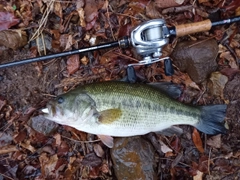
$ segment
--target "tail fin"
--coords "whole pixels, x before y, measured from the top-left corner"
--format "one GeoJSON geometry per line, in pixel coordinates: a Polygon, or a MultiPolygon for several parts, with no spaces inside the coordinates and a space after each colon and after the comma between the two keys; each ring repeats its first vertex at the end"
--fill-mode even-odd
{"type": "Polygon", "coordinates": [[[227,132],[227,130],[224,125],[224,117],[225,119],[227,105],[212,105],[210,106],[202,106],[201,109],[202,110],[201,119],[199,123],[195,125],[196,128],[201,131],[207,134],[211,134],[212,135],[222,133],[222,134],[226,134],[227,132]]]}

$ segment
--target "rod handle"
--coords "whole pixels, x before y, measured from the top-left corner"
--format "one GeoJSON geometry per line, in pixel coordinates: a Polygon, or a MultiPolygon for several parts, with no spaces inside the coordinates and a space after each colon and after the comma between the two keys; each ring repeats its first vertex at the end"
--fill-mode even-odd
{"type": "Polygon", "coordinates": [[[207,20],[206,20],[199,22],[192,23],[179,25],[175,26],[176,34],[177,37],[179,37],[191,34],[200,32],[209,31],[211,29],[212,25],[211,21],[209,19],[207,20]]]}

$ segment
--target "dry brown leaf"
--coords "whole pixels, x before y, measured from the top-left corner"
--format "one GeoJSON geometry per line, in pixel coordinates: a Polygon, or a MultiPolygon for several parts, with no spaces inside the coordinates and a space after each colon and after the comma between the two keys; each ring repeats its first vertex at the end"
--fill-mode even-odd
{"type": "Polygon", "coordinates": [[[221,148],[221,134],[215,136],[213,136],[207,140],[207,145],[208,145],[214,148],[221,148]]]}
{"type": "Polygon", "coordinates": [[[8,12],[0,12],[0,31],[3,30],[9,29],[11,27],[19,23],[20,22],[19,19],[17,19],[14,15],[14,13],[8,12]]]}
{"type": "Polygon", "coordinates": [[[7,145],[11,144],[12,140],[13,140],[12,135],[10,132],[0,132],[0,148],[7,145]]]}
{"type": "Polygon", "coordinates": [[[85,55],[82,59],[81,57],[81,62],[83,65],[87,65],[89,62],[89,60],[85,55]]]}
{"type": "Polygon", "coordinates": [[[66,43],[65,50],[64,48],[65,51],[70,49],[73,44],[74,44],[72,35],[68,35],[68,37],[66,43]]]}
{"type": "Polygon", "coordinates": [[[203,172],[202,172],[198,170],[196,171],[197,173],[197,175],[193,176],[193,180],[202,180],[203,176],[203,172]]]}
{"type": "Polygon", "coordinates": [[[156,0],[155,2],[155,6],[159,8],[163,8],[172,7],[179,6],[186,0],[156,0]]]}
{"type": "Polygon", "coordinates": [[[223,91],[227,82],[228,82],[228,77],[224,75],[223,75],[219,72],[213,72],[211,75],[211,76],[209,80],[208,86],[209,90],[213,96],[218,97],[222,97],[220,98],[224,99],[223,91]]]}
{"type": "Polygon", "coordinates": [[[196,129],[195,127],[192,134],[192,139],[195,145],[199,152],[204,153],[203,144],[199,133],[196,129]]]}
{"type": "Polygon", "coordinates": [[[15,135],[14,140],[15,143],[18,143],[22,141],[26,138],[27,134],[28,133],[24,130],[22,131],[21,131],[17,134],[15,135]]]}
{"type": "Polygon", "coordinates": [[[19,145],[26,149],[27,149],[33,153],[37,150],[31,145],[31,141],[29,140],[24,141],[26,142],[20,142],[19,145]]]}
{"type": "Polygon", "coordinates": [[[0,148],[0,155],[3,154],[5,154],[13,152],[18,151],[17,147],[14,145],[6,145],[8,146],[4,146],[0,148]]]}
{"type": "Polygon", "coordinates": [[[87,23],[86,28],[86,30],[90,30],[94,25],[98,16],[98,10],[102,8],[104,4],[105,1],[103,0],[86,0],[85,3],[86,4],[88,4],[84,7],[85,17],[85,22],[87,23]]]}
{"type": "Polygon", "coordinates": [[[56,1],[55,3],[54,1],[54,13],[62,19],[62,9],[61,2],[60,1],[56,1]]]}
{"type": "Polygon", "coordinates": [[[80,21],[80,26],[85,27],[86,27],[85,16],[84,17],[84,12],[83,8],[78,8],[80,9],[77,9],[79,15],[80,21]]]}
{"type": "Polygon", "coordinates": [[[235,16],[240,16],[240,7],[238,7],[235,11],[235,16]]]}
{"type": "Polygon", "coordinates": [[[161,150],[164,154],[165,153],[173,152],[171,148],[170,148],[164,143],[160,140],[159,141],[159,142],[161,146],[161,150]]]}
{"type": "Polygon", "coordinates": [[[94,150],[95,154],[99,157],[103,157],[104,153],[104,152],[102,148],[99,144],[94,144],[93,147],[94,145],[94,150]]]}
{"type": "Polygon", "coordinates": [[[61,135],[58,133],[54,135],[55,141],[56,139],[56,143],[59,147],[60,146],[62,141],[61,140],[61,135]]]}
{"type": "Polygon", "coordinates": [[[5,100],[1,100],[0,98],[0,110],[5,106],[7,101],[5,100]]]}
{"type": "Polygon", "coordinates": [[[58,158],[57,154],[54,155],[49,157],[48,158],[47,153],[42,153],[39,158],[40,163],[41,167],[41,172],[44,177],[47,177],[50,173],[54,171],[58,160],[58,158]]]}
{"type": "Polygon", "coordinates": [[[220,54],[220,58],[223,58],[227,60],[231,68],[235,68],[235,69],[239,68],[236,62],[236,61],[229,51],[225,51],[227,52],[223,52],[220,54]]]}
{"type": "Polygon", "coordinates": [[[68,73],[69,75],[73,74],[78,70],[80,65],[79,56],[78,54],[74,55],[73,55],[68,58],[67,63],[67,67],[68,73]]]}
{"type": "Polygon", "coordinates": [[[13,49],[14,49],[14,50],[24,46],[27,44],[27,35],[25,31],[19,30],[2,30],[4,31],[0,31],[0,36],[1,42],[0,40],[0,45],[13,49]]]}

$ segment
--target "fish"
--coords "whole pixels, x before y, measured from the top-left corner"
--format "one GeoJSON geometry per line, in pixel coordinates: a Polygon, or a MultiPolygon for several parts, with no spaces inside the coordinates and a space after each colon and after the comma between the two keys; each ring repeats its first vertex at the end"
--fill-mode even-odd
{"type": "Polygon", "coordinates": [[[106,145],[111,149],[113,146],[113,137],[124,137],[142,135],[152,132],[158,132],[176,125],[189,125],[193,126],[203,133],[212,135],[221,133],[226,135],[227,131],[224,125],[224,119],[226,115],[227,104],[199,106],[193,106],[188,104],[184,104],[170,97],[169,94],[175,94],[175,97],[178,88],[171,88],[175,86],[162,86],[165,88],[159,88],[158,83],[150,85],[145,84],[129,83],[118,81],[108,81],[104,82],[94,83],[77,87],[77,88],[59,96],[47,103],[46,108],[42,109],[44,113],[45,118],[60,124],[70,126],[84,132],[97,135],[102,141],[106,145]]]}

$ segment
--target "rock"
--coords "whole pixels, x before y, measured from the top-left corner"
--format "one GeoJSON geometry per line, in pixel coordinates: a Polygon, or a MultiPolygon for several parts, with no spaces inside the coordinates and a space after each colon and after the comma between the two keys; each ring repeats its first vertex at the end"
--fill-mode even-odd
{"type": "Polygon", "coordinates": [[[58,124],[45,118],[43,115],[39,115],[39,116],[32,117],[31,120],[31,126],[32,128],[40,133],[44,134],[45,135],[49,135],[51,134],[57,129],[58,125],[58,124]]]}
{"type": "Polygon", "coordinates": [[[114,171],[116,176],[118,180],[133,180],[135,179],[141,180],[149,179],[147,180],[157,179],[157,175],[154,169],[155,164],[154,159],[155,154],[154,153],[155,151],[151,143],[145,140],[139,136],[134,136],[136,137],[118,138],[114,138],[114,146],[111,150],[111,155],[113,162],[114,171]]]}
{"type": "Polygon", "coordinates": [[[171,59],[172,58],[175,65],[182,71],[187,72],[187,73],[191,78],[194,82],[199,83],[203,82],[212,72],[216,70],[217,67],[216,58],[218,54],[218,45],[215,39],[210,39],[206,41],[189,41],[178,43],[178,44],[171,55],[171,59]]]}

